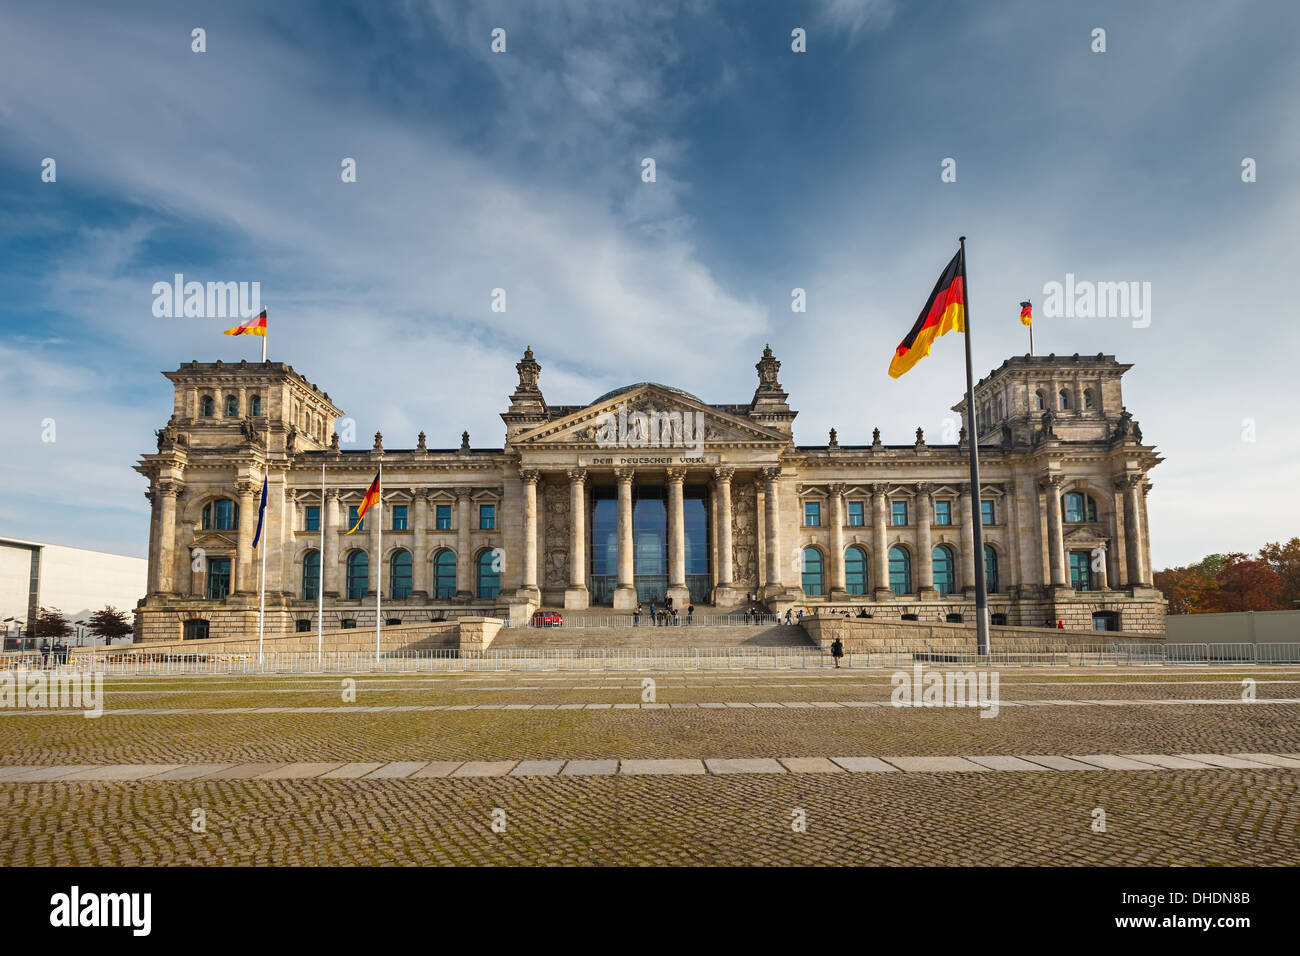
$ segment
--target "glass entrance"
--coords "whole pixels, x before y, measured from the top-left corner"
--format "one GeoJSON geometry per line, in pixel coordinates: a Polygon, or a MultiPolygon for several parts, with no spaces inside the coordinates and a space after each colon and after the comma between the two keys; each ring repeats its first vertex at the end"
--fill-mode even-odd
{"type": "Polygon", "coordinates": [[[634,580],[639,601],[661,604],[665,601],[668,577],[667,505],[665,488],[636,486],[633,492],[633,524],[634,580]]]}

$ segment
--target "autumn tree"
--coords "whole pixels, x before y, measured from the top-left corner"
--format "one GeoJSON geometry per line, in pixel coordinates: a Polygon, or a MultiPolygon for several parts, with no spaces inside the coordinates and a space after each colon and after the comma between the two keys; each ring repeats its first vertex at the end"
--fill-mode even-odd
{"type": "Polygon", "coordinates": [[[1252,558],[1242,553],[1228,554],[1228,559],[1216,579],[1217,584],[1212,595],[1213,610],[1226,612],[1272,610],[1281,609],[1282,578],[1266,561],[1252,558]]]}
{"type": "Polygon", "coordinates": [[[1260,549],[1259,556],[1281,577],[1282,587],[1280,596],[1282,608],[1295,608],[1300,601],[1300,537],[1294,537],[1284,544],[1278,543],[1267,544],[1260,549]]]}
{"type": "Polygon", "coordinates": [[[53,642],[59,639],[66,639],[72,632],[72,626],[58,608],[47,608],[43,607],[39,610],[32,633],[34,637],[48,639],[53,642]]]}
{"type": "Polygon", "coordinates": [[[1168,569],[1154,573],[1154,585],[1168,600],[1168,614],[1187,614],[1200,613],[1208,610],[1207,604],[1216,587],[1215,578],[1206,575],[1193,566],[1168,569]]]}

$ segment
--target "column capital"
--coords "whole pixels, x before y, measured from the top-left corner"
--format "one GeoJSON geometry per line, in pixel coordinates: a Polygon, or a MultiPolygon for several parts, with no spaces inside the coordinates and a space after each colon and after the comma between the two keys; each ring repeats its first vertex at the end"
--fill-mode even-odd
{"type": "Polygon", "coordinates": [[[1115,478],[1114,482],[1117,489],[1122,490],[1126,490],[1141,485],[1145,480],[1145,476],[1138,474],[1127,474],[1115,478]]]}
{"type": "Polygon", "coordinates": [[[260,483],[249,480],[236,481],[236,491],[240,497],[250,497],[256,494],[260,489],[260,483]]]}
{"type": "Polygon", "coordinates": [[[888,497],[892,486],[887,482],[878,482],[869,483],[868,487],[872,495],[877,498],[883,499],[888,497]]]}
{"type": "Polygon", "coordinates": [[[155,489],[157,493],[164,497],[176,498],[180,496],[185,487],[179,482],[164,479],[157,482],[155,489]]]}
{"type": "Polygon", "coordinates": [[[1058,491],[1064,484],[1066,480],[1064,476],[1057,474],[1053,474],[1040,478],[1039,487],[1043,489],[1054,489],[1058,491]]]}
{"type": "Polygon", "coordinates": [[[526,484],[533,485],[538,484],[541,478],[541,472],[537,469],[528,469],[520,468],[520,475],[521,481],[526,484]]]}
{"type": "Polygon", "coordinates": [[[670,467],[666,469],[667,481],[671,484],[681,484],[684,480],[687,474],[687,469],[678,467],[679,468],[670,467]]]}
{"type": "Polygon", "coordinates": [[[454,490],[454,494],[458,502],[458,503],[468,501],[470,498],[472,493],[472,489],[465,487],[459,487],[454,490]]]}
{"type": "Polygon", "coordinates": [[[572,468],[567,470],[567,475],[572,484],[580,485],[585,484],[588,474],[587,469],[579,467],[580,468],[572,468]]]}
{"type": "Polygon", "coordinates": [[[774,483],[781,477],[782,471],[780,466],[770,466],[760,469],[760,480],[766,484],[774,483]]]}
{"type": "Polygon", "coordinates": [[[410,489],[410,492],[414,500],[427,500],[433,491],[427,487],[418,487],[410,489]]]}
{"type": "Polygon", "coordinates": [[[845,483],[833,483],[828,486],[829,493],[834,497],[842,497],[846,492],[848,487],[845,483]]]}
{"type": "Polygon", "coordinates": [[[340,496],[340,492],[338,488],[327,488],[325,491],[326,499],[332,501],[338,500],[340,496]]]}
{"type": "Polygon", "coordinates": [[[614,472],[616,478],[620,484],[626,484],[630,485],[633,481],[635,477],[635,468],[629,467],[615,467],[614,472]]]}
{"type": "Polygon", "coordinates": [[[732,466],[718,466],[713,469],[713,475],[716,481],[720,483],[729,483],[734,475],[736,469],[732,466]]]}
{"type": "Polygon", "coordinates": [[[930,482],[917,482],[914,486],[916,494],[919,498],[928,499],[934,487],[930,482]]]}

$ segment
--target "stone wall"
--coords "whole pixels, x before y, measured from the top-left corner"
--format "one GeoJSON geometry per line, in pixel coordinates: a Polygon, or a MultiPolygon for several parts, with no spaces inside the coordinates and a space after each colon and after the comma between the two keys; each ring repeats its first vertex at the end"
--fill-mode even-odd
{"type": "MultiPolygon", "coordinates": [[[[919,650],[946,648],[974,650],[976,646],[976,630],[974,624],[947,624],[923,622],[870,620],[838,617],[804,616],[803,626],[815,644],[827,650],[837,637],[843,642],[846,652],[892,648],[919,650]]],[[[992,648],[1008,647],[1054,649],[1100,644],[1164,642],[1160,637],[1096,631],[1005,626],[990,627],[990,644],[992,648]]]]}

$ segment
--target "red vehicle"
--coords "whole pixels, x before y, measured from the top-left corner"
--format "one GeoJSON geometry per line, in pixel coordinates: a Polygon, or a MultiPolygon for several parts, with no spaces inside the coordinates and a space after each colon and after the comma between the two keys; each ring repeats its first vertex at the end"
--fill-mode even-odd
{"type": "Polygon", "coordinates": [[[533,613],[531,624],[535,627],[563,627],[563,619],[562,614],[557,611],[545,610],[539,610],[533,613]]]}

